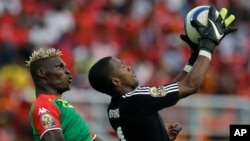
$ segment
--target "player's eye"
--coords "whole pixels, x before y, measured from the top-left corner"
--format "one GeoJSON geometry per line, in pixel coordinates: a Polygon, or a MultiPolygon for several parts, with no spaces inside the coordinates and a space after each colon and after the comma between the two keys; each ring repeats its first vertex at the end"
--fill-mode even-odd
{"type": "Polygon", "coordinates": [[[122,68],[126,68],[126,65],[122,64],[122,68]]]}
{"type": "Polygon", "coordinates": [[[63,66],[61,65],[57,65],[56,68],[59,69],[63,68],[63,66]]]}

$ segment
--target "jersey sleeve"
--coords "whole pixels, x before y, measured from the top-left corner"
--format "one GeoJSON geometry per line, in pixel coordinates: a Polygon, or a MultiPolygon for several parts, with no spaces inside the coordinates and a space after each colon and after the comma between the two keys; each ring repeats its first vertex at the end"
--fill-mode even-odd
{"type": "Polygon", "coordinates": [[[96,137],[97,136],[95,132],[91,132],[92,139],[93,141],[96,137]]]}
{"type": "Polygon", "coordinates": [[[34,127],[37,131],[40,137],[40,138],[48,131],[57,129],[61,129],[60,120],[60,112],[59,110],[52,101],[51,102],[47,102],[42,104],[40,103],[36,103],[36,105],[34,105],[34,109],[32,113],[33,120],[34,126],[34,127]]]}
{"type": "Polygon", "coordinates": [[[129,98],[132,105],[134,105],[141,113],[145,114],[149,114],[157,112],[162,109],[167,107],[175,105],[178,101],[179,100],[178,96],[179,88],[176,82],[168,85],[156,87],[138,87],[134,92],[124,95],[123,98],[129,98]]]}

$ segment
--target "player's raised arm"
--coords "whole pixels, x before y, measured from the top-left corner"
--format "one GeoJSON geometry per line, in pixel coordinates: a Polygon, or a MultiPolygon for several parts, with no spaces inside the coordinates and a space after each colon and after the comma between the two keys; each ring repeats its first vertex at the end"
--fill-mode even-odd
{"type": "Polygon", "coordinates": [[[196,93],[200,87],[203,81],[205,75],[210,63],[212,56],[212,54],[215,48],[226,35],[236,30],[236,29],[229,26],[234,20],[235,19],[233,15],[228,16],[227,9],[226,12],[224,7],[220,12],[219,16],[216,15],[216,10],[214,7],[210,7],[208,17],[208,22],[207,26],[202,25],[198,20],[194,20],[190,22],[193,24],[191,25],[195,27],[201,36],[198,43],[199,52],[198,57],[196,61],[193,66],[193,67],[190,68],[190,72],[185,76],[185,78],[177,80],[179,87],[179,98],[183,98],[192,94],[196,93]]]}
{"type": "Polygon", "coordinates": [[[56,141],[60,140],[61,141],[65,141],[64,136],[62,132],[62,130],[52,130],[47,132],[42,136],[42,140],[45,141],[56,141]]]}
{"type": "Polygon", "coordinates": [[[180,37],[183,41],[187,43],[190,49],[191,53],[190,57],[187,64],[184,68],[182,72],[175,78],[174,82],[180,81],[184,79],[186,75],[190,72],[194,64],[198,57],[199,51],[199,49],[198,44],[193,43],[188,37],[187,35],[183,34],[181,34],[180,37]]]}

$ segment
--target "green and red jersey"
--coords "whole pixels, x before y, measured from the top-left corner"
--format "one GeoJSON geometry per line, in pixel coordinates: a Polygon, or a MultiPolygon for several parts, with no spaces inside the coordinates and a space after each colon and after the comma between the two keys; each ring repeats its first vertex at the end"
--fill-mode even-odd
{"type": "Polygon", "coordinates": [[[39,95],[36,100],[32,105],[30,110],[29,117],[32,127],[34,136],[36,141],[41,141],[42,136],[47,132],[53,130],[62,130],[62,131],[64,135],[65,141],[93,141],[93,139],[96,135],[92,133],[87,123],[83,118],[75,109],[72,105],[71,105],[65,100],[61,99],[61,97],[55,95],[43,94],[39,94],[39,95]]]}

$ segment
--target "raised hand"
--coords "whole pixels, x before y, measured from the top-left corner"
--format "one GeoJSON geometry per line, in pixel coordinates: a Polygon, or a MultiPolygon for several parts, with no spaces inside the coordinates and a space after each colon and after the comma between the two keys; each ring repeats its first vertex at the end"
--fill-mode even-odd
{"type": "Polygon", "coordinates": [[[174,141],[179,133],[182,129],[181,125],[178,123],[172,123],[174,124],[165,125],[165,127],[168,133],[169,137],[171,141],[174,141]]]}
{"type": "Polygon", "coordinates": [[[231,15],[228,14],[227,9],[223,8],[221,10],[219,13],[219,15],[216,14],[216,10],[215,8],[211,6],[209,9],[208,18],[208,23],[206,27],[197,20],[195,20],[191,21],[192,26],[194,26],[197,30],[201,36],[200,41],[199,41],[201,45],[199,45],[200,49],[208,51],[212,53],[215,47],[215,45],[218,45],[223,38],[228,34],[232,32],[236,31],[236,28],[230,26],[233,21],[235,20],[235,16],[231,14],[231,15]]]}

